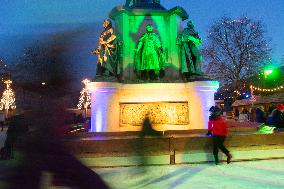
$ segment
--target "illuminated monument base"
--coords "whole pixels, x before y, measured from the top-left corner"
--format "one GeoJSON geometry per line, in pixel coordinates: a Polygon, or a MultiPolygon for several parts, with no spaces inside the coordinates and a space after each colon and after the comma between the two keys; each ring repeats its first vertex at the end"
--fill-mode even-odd
{"type": "Polygon", "coordinates": [[[112,132],[133,131],[137,131],[141,130],[142,123],[146,115],[148,115],[153,125],[154,129],[162,131],[169,130],[184,130],[203,129],[207,128],[209,109],[214,103],[214,94],[219,86],[218,82],[214,81],[195,81],[197,82],[179,83],[156,83],[134,84],[127,84],[108,82],[93,82],[88,84],[88,89],[91,93],[92,103],[92,115],[91,132],[112,132]]]}

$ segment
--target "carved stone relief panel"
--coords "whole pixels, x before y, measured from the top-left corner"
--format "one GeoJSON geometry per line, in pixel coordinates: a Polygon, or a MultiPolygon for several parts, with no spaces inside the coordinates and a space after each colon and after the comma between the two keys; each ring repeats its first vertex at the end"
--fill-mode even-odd
{"type": "Polygon", "coordinates": [[[144,103],[120,103],[120,126],[128,125],[135,126],[142,126],[143,122],[147,114],[153,124],[178,125],[185,125],[189,124],[189,115],[188,102],[151,102],[147,103],[143,102],[144,103]]]}

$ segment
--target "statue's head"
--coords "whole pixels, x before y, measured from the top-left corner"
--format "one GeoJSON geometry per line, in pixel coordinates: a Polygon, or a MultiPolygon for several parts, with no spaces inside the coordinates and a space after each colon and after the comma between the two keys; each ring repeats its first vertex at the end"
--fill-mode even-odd
{"type": "Polygon", "coordinates": [[[112,27],[112,24],[110,19],[105,19],[103,23],[103,27],[105,28],[112,27]]]}
{"type": "Polygon", "coordinates": [[[146,31],[149,32],[153,32],[153,26],[150,24],[149,23],[146,27],[146,31]]]}
{"type": "Polygon", "coordinates": [[[194,28],[194,25],[192,21],[191,20],[187,22],[187,26],[190,28],[194,28]]]}

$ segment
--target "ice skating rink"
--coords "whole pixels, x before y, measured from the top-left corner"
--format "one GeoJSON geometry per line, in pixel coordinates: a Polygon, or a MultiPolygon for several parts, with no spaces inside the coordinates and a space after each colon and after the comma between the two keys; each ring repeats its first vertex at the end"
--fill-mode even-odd
{"type": "Polygon", "coordinates": [[[216,188],[221,189],[227,188],[228,189],[250,189],[254,188],[261,189],[269,189],[284,188],[284,159],[276,159],[274,160],[265,160],[253,161],[233,162],[228,165],[224,163],[219,165],[207,164],[198,164],[176,165],[130,167],[104,168],[95,169],[110,186],[113,189],[164,189],[186,189],[190,188],[197,189],[197,188],[204,189],[208,188],[212,189],[216,188]]]}

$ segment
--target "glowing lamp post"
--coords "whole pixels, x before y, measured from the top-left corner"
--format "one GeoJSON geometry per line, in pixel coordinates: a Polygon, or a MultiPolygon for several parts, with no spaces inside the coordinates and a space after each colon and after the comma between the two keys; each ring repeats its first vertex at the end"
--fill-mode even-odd
{"type": "Polygon", "coordinates": [[[10,87],[12,83],[12,81],[11,80],[7,80],[3,82],[6,84],[6,88],[3,93],[0,101],[0,110],[5,110],[5,113],[6,117],[7,117],[9,109],[10,110],[16,109],[15,100],[15,94],[11,87],[10,87]]]}
{"type": "Polygon", "coordinates": [[[81,90],[79,100],[78,106],[77,104],[78,109],[84,109],[85,111],[85,116],[86,118],[87,110],[87,109],[91,107],[91,99],[90,94],[86,88],[86,85],[91,82],[87,79],[85,79],[81,82],[84,83],[85,87],[81,90]]]}

